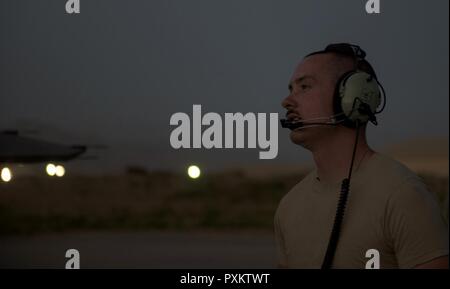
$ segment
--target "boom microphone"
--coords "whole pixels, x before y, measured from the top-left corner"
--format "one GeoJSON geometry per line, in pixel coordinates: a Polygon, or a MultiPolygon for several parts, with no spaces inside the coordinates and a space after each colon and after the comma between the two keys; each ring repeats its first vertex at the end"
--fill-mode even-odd
{"type": "Polygon", "coordinates": [[[281,127],[286,128],[293,130],[302,128],[302,129],[315,126],[333,126],[338,124],[344,120],[337,121],[335,117],[342,114],[337,114],[329,117],[316,118],[303,120],[297,120],[297,121],[286,119],[280,119],[281,127]],[[329,119],[329,121],[325,122],[310,122],[314,120],[319,120],[321,119],[329,119]]]}

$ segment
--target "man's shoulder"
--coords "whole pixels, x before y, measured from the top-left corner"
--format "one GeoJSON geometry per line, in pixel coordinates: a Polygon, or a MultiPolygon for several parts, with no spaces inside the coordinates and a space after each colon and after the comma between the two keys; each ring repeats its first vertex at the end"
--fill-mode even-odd
{"type": "Polygon", "coordinates": [[[376,188],[377,195],[381,196],[384,200],[393,199],[399,199],[411,197],[418,194],[434,197],[432,193],[428,189],[426,185],[421,177],[399,161],[387,155],[377,153],[373,162],[370,167],[366,172],[363,180],[364,186],[369,187],[376,188]]]}
{"type": "Polygon", "coordinates": [[[366,171],[365,178],[367,182],[375,183],[379,185],[383,185],[391,187],[391,188],[399,186],[406,183],[414,183],[421,182],[420,177],[414,172],[402,163],[399,161],[387,155],[381,153],[377,153],[374,155],[374,159],[370,166],[370,168],[366,171]]]}

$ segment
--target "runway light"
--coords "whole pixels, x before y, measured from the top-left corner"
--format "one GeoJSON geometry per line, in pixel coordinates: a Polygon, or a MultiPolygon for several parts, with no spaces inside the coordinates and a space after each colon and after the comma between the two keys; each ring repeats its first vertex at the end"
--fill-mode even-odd
{"type": "Polygon", "coordinates": [[[55,173],[57,177],[63,177],[65,173],[65,170],[63,166],[61,165],[57,165],[55,169],[55,173]]]}
{"type": "Polygon", "coordinates": [[[188,176],[193,179],[195,179],[199,177],[201,173],[201,172],[198,166],[194,165],[190,165],[188,169],[187,173],[188,171],[188,176]]]}
{"type": "Polygon", "coordinates": [[[1,171],[1,178],[4,182],[8,182],[12,179],[12,175],[11,171],[8,167],[4,167],[1,171]]]}
{"type": "Polygon", "coordinates": [[[54,176],[56,173],[56,166],[54,164],[50,163],[46,166],[46,171],[49,176],[54,176]]]}

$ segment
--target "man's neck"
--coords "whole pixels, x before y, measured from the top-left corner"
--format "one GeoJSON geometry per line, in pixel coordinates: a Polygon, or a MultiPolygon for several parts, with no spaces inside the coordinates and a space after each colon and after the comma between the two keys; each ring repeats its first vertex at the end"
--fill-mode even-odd
{"type": "MultiPolygon", "coordinates": [[[[339,182],[345,178],[347,178],[350,168],[354,145],[356,134],[355,136],[356,131],[354,130],[345,129],[342,133],[336,134],[335,137],[326,140],[315,148],[312,152],[316,166],[319,179],[324,182],[333,183],[339,182]]],[[[353,173],[357,171],[362,162],[370,158],[374,153],[367,144],[364,132],[360,133],[353,166],[353,173]]]]}

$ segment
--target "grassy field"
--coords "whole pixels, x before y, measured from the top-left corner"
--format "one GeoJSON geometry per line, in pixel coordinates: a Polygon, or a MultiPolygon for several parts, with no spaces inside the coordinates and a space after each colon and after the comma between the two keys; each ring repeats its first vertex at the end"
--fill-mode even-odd
{"type": "MultiPolygon", "coordinates": [[[[237,170],[208,175],[194,181],[183,176],[165,172],[144,173],[139,171],[118,176],[68,176],[60,179],[37,177],[28,177],[16,178],[12,183],[0,184],[0,235],[23,234],[60,231],[75,229],[129,229],[135,230],[158,229],[252,229],[273,230],[273,216],[279,201],[285,193],[302,178],[301,174],[282,175],[271,178],[252,178],[241,171],[237,170]]],[[[448,201],[448,177],[428,175],[421,175],[431,191],[435,192],[442,204],[448,201]]],[[[443,212],[448,220],[448,210],[443,212]]]]}

